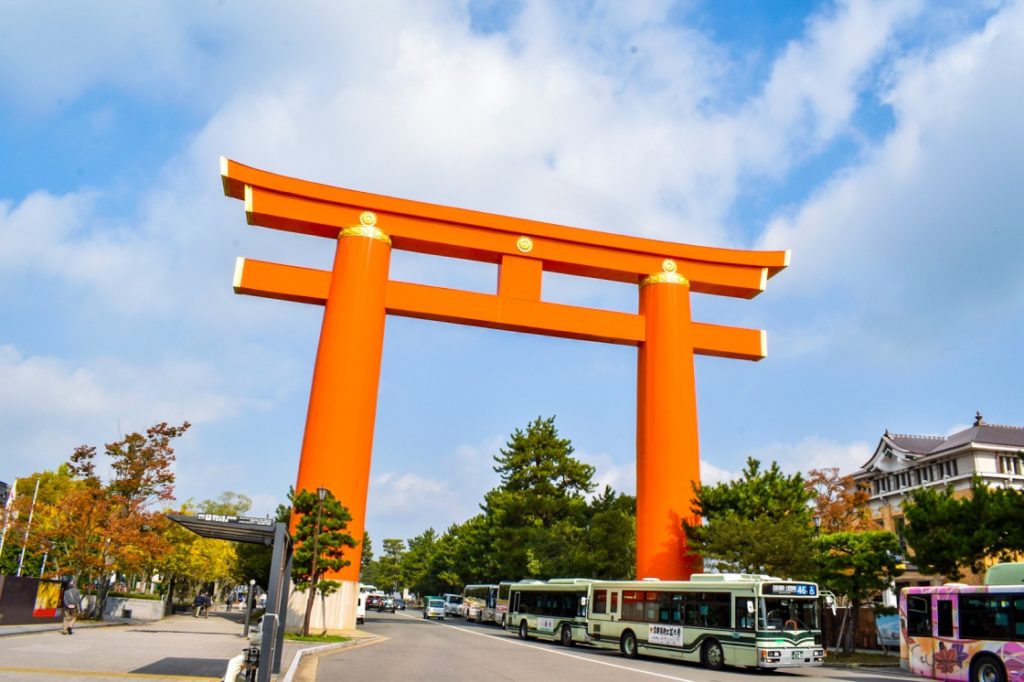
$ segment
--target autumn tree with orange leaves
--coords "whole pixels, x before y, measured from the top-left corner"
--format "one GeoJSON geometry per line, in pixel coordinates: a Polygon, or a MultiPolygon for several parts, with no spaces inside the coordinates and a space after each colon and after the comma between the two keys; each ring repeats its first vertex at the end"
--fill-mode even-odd
{"type": "Polygon", "coordinates": [[[867,489],[857,484],[851,475],[841,476],[838,467],[827,467],[822,469],[811,469],[805,481],[806,489],[813,495],[812,502],[815,516],[821,534],[874,529],[870,525],[871,514],[868,506],[869,494],[867,489]]]}
{"type": "MultiPolygon", "coordinates": [[[[115,572],[149,575],[158,558],[169,550],[163,529],[168,522],[156,506],[173,498],[174,473],[171,468],[175,458],[171,442],[185,433],[191,425],[187,422],[175,427],[162,422],[141,433],[135,432],[105,446],[105,453],[110,459],[111,476],[105,483],[97,472],[96,447],[83,445],[75,449],[67,464],[61,466],[63,493],[53,504],[37,504],[27,547],[39,554],[46,552],[50,558],[49,575],[75,576],[84,588],[95,585],[97,593],[97,615],[101,615],[110,585],[108,577],[115,572]]],[[[18,518],[27,519],[27,514],[21,513],[18,518]]]]}

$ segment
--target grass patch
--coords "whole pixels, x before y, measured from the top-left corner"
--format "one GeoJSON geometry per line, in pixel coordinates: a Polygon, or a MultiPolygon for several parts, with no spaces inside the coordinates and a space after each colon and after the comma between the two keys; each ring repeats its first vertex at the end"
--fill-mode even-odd
{"type": "Polygon", "coordinates": [[[327,644],[328,643],[335,643],[349,641],[350,638],[336,635],[310,635],[306,636],[296,633],[285,632],[285,640],[304,642],[310,642],[327,644]]]}
{"type": "Polygon", "coordinates": [[[900,661],[898,653],[887,655],[880,653],[870,653],[856,652],[848,656],[843,655],[840,651],[834,650],[830,650],[825,661],[825,665],[845,665],[877,667],[888,666],[898,666],[900,661]]]}

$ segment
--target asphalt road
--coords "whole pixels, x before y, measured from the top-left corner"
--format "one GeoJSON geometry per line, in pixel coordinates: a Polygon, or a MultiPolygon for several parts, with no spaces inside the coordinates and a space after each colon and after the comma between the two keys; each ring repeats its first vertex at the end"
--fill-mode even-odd
{"type": "Polygon", "coordinates": [[[544,641],[523,641],[499,628],[449,618],[442,622],[423,620],[419,611],[393,613],[369,613],[366,617],[365,630],[381,636],[376,642],[347,648],[336,654],[320,656],[315,679],[319,682],[353,681],[358,682],[436,682],[441,681],[460,682],[501,681],[527,682],[585,680],[589,682],[655,682],[659,680],[674,680],[678,682],[735,682],[747,680],[802,682],[808,680],[856,680],[860,682],[891,682],[920,679],[899,673],[899,668],[889,671],[818,667],[767,674],[750,670],[730,669],[711,671],[696,665],[650,658],[628,659],[615,652],[596,649],[582,645],[566,648],[544,641]]]}

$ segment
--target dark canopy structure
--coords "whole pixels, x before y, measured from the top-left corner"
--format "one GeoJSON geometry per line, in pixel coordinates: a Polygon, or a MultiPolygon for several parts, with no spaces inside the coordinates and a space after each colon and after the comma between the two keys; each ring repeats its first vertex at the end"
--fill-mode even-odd
{"type": "Polygon", "coordinates": [[[184,514],[166,514],[168,518],[203,537],[256,544],[272,545],[274,541],[275,529],[275,519],[264,517],[254,517],[207,514],[188,515],[184,514]]]}
{"type": "Polygon", "coordinates": [[[203,514],[190,515],[180,514],[166,514],[168,518],[202,537],[239,542],[268,545],[273,547],[268,590],[267,608],[264,617],[261,635],[260,662],[269,662],[269,666],[260,664],[257,676],[258,682],[269,682],[271,673],[280,673],[288,595],[292,565],[293,543],[286,524],[270,518],[203,514]]]}

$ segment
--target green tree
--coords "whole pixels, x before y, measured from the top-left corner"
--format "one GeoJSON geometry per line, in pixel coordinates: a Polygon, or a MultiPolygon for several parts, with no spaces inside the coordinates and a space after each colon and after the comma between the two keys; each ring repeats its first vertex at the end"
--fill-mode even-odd
{"type": "Polygon", "coordinates": [[[552,576],[564,566],[564,556],[572,554],[581,541],[587,517],[586,495],[594,491],[593,467],[574,458],[571,441],[559,437],[553,416],[547,419],[536,418],[525,430],[516,429],[506,446],[495,457],[494,471],[500,475],[501,484],[487,493],[483,506],[495,561],[482,570],[492,580],[508,576],[530,577],[552,576]]]}
{"type": "Polygon", "coordinates": [[[716,561],[718,570],[766,573],[783,577],[806,577],[813,572],[813,558],[803,548],[808,546],[814,534],[811,510],[808,505],[812,496],[799,472],[791,476],[784,475],[775,462],[766,470],[762,472],[760,461],[749,457],[741,478],[711,486],[693,485],[694,496],[691,511],[704,520],[703,525],[682,521],[690,552],[716,561]]]}
{"type": "Polygon", "coordinates": [[[252,499],[246,495],[229,491],[225,491],[220,494],[217,499],[209,499],[205,500],[198,505],[198,510],[202,513],[229,516],[241,516],[247,514],[250,510],[252,506],[252,499]]]}
{"type": "Polygon", "coordinates": [[[394,538],[385,538],[383,542],[383,554],[379,560],[376,576],[378,581],[377,586],[390,592],[398,591],[402,586],[403,580],[402,562],[405,551],[405,544],[403,540],[394,538]]]}
{"type": "Polygon", "coordinates": [[[363,572],[373,560],[372,542],[368,531],[364,530],[363,539],[361,545],[361,553],[360,570],[361,580],[363,572]]]}
{"type": "Polygon", "coordinates": [[[346,530],[351,517],[349,511],[328,490],[322,502],[315,491],[301,490],[291,496],[294,513],[299,517],[295,529],[292,578],[298,591],[309,590],[302,631],[303,635],[309,635],[309,626],[315,595],[319,591],[323,598],[335,591],[341,584],[336,581],[323,579],[326,571],[337,571],[351,563],[344,555],[345,548],[356,548],[357,542],[346,530]]]}
{"type": "Polygon", "coordinates": [[[1009,488],[993,488],[988,486],[977,476],[972,481],[970,495],[956,497],[952,484],[943,490],[922,488],[911,491],[909,499],[902,504],[907,525],[905,533],[908,544],[912,550],[915,563],[922,572],[941,574],[952,580],[961,579],[964,570],[982,571],[988,559],[1012,560],[1014,555],[1024,550],[1024,492],[1009,488]]]}
{"type": "Polygon", "coordinates": [[[439,551],[439,538],[434,528],[428,528],[426,531],[408,541],[408,549],[402,557],[402,572],[406,586],[419,595],[434,594],[439,594],[447,591],[442,581],[435,572],[436,556],[439,551]]]}
{"type": "MultiPolygon", "coordinates": [[[[893,587],[894,578],[902,574],[900,547],[898,539],[893,533],[885,531],[868,531],[864,532],[844,532],[822,535],[813,540],[819,566],[819,582],[846,598],[850,601],[849,617],[856,618],[860,608],[873,594],[893,587]]],[[[847,656],[853,652],[853,625],[845,628],[843,651],[847,656]]]]}
{"type": "Polygon", "coordinates": [[[491,534],[487,518],[482,514],[477,514],[461,524],[452,524],[439,539],[437,550],[431,561],[431,573],[439,582],[439,588],[419,593],[439,593],[460,591],[464,585],[508,578],[497,578],[494,571],[489,568],[494,562],[493,553],[490,548],[491,534]]]}
{"type": "Polygon", "coordinates": [[[631,495],[618,494],[607,485],[603,492],[591,501],[588,511],[589,518],[586,544],[587,548],[587,567],[573,575],[590,576],[600,579],[634,579],[636,567],[636,497],[631,495]]]}

